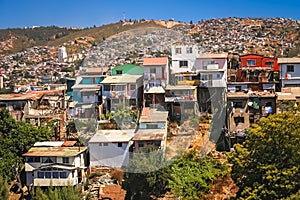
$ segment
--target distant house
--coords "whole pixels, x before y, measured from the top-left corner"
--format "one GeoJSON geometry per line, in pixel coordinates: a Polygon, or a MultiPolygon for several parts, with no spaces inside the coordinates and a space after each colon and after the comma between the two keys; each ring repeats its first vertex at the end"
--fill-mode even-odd
{"type": "Polygon", "coordinates": [[[90,164],[91,167],[105,166],[112,167],[118,167],[127,166],[129,159],[129,151],[133,142],[131,140],[134,135],[134,130],[98,130],[96,134],[89,140],[88,144],[89,148],[90,164]]]}
{"type": "Polygon", "coordinates": [[[39,142],[35,143],[33,147],[29,149],[29,151],[23,154],[25,161],[26,185],[29,186],[64,186],[71,185],[73,186],[85,181],[85,172],[87,168],[87,162],[86,157],[87,147],[77,145],[76,141],[54,142],[39,142]]]}
{"type": "Polygon", "coordinates": [[[143,75],[144,71],[144,68],[143,67],[131,64],[127,64],[123,65],[114,67],[111,71],[111,74],[112,76],[125,74],[132,75],[143,75]]]}
{"type": "Polygon", "coordinates": [[[300,85],[300,58],[278,58],[278,62],[280,69],[280,76],[281,86],[282,88],[291,87],[299,87],[300,85]]]}
{"type": "Polygon", "coordinates": [[[76,103],[74,116],[76,117],[83,118],[95,117],[95,107],[97,103],[98,103],[100,98],[99,96],[100,84],[104,79],[108,70],[108,68],[87,68],[86,70],[81,72],[81,74],[76,77],[76,81],[74,85],[72,86],[73,94],[73,101],[76,103]]]}
{"type": "Polygon", "coordinates": [[[131,107],[129,106],[136,107],[140,107],[142,102],[143,83],[143,79],[142,75],[132,75],[122,74],[124,75],[106,77],[101,83],[102,91],[103,103],[103,107],[107,110],[114,110],[118,104],[122,103],[126,106],[131,107]]]}
{"type": "Polygon", "coordinates": [[[168,85],[165,89],[165,101],[167,110],[169,110],[171,119],[176,120],[174,119],[178,120],[184,117],[189,117],[187,116],[193,115],[198,111],[197,92],[197,86],[187,85],[168,85]]]}
{"type": "Polygon", "coordinates": [[[168,58],[166,57],[158,57],[156,58],[144,58],[143,67],[144,65],[144,96],[145,106],[147,107],[151,105],[159,104],[163,104],[164,102],[164,92],[165,94],[164,88],[165,88],[168,81],[169,75],[168,76],[169,71],[168,58]]]}
{"type": "Polygon", "coordinates": [[[158,149],[164,151],[166,147],[167,131],[168,111],[165,111],[162,107],[160,108],[154,108],[144,107],[141,114],[139,121],[139,126],[132,140],[134,141],[134,150],[137,151],[142,151],[145,149],[153,148],[154,149],[158,149]]]}
{"type": "MultiPolygon", "coordinates": [[[[174,43],[171,47],[172,59],[171,74],[174,74],[184,72],[191,72],[196,60],[198,53],[198,48],[194,44],[178,43],[174,43]]],[[[172,80],[169,81],[172,82],[172,80]]]]}

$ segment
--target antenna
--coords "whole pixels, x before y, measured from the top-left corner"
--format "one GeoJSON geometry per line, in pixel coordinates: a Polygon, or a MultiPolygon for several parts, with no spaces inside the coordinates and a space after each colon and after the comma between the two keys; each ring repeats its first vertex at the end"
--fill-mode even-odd
{"type": "Polygon", "coordinates": [[[126,20],[126,14],[127,13],[123,12],[123,22],[127,21],[126,20]]]}

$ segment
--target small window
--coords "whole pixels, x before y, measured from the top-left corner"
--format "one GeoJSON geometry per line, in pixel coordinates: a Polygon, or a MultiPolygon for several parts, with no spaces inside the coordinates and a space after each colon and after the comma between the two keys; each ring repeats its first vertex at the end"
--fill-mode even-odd
{"type": "Polygon", "coordinates": [[[158,124],[146,124],[146,129],[158,129],[158,124]]]}
{"type": "Polygon", "coordinates": [[[67,173],[65,172],[60,172],[60,178],[67,178],[67,173]]]}
{"type": "Polygon", "coordinates": [[[52,172],[52,177],[55,178],[59,178],[59,172],[52,172]]]}
{"type": "Polygon", "coordinates": [[[179,67],[188,67],[188,61],[179,61],[179,67]]]}
{"type": "Polygon", "coordinates": [[[63,157],[63,163],[68,164],[69,162],[69,157],[63,157]]]}
{"type": "Polygon", "coordinates": [[[103,146],[108,146],[108,143],[103,143],[103,146]]]}
{"type": "Polygon", "coordinates": [[[208,75],[207,74],[203,74],[202,76],[201,74],[201,80],[208,80],[208,75]]]}
{"type": "Polygon", "coordinates": [[[255,66],[256,64],[256,60],[247,60],[247,66],[255,66]]]}
{"type": "Polygon", "coordinates": [[[193,52],[193,51],[192,47],[187,47],[186,50],[187,55],[188,54],[192,54],[193,52]]]}
{"type": "Polygon", "coordinates": [[[234,121],[237,126],[239,123],[244,123],[244,117],[234,117],[234,121]]]}
{"type": "Polygon", "coordinates": [[[274,65],[274,61],[266,61],[265,64],[267,67],[273,67],[274,65]]]}
{"type": "Polygon", "coordinates": [[[44,172],[39,172],[37,173],[38,177],[39,178],[44,178],[44,172]]]}
{"type": "Polygon", "coordinates": [[[287,65],[287,72],[294,72],[294,65],[287,65]]]}
{"type": "Polygon", "coordinates": [[[241,86],[235,86],[236,90],[236,92],[238,92],[242,90],[241,86]]]}
{"type": "Polygon", "coordinates": [[[45,178],[51,178],[51,172],[45,172],[45,178]]]}
{"type": "Polygon", "coordinates": [[[130,90],[135,90],[136,89],[136,85],[134,84],[130,84],[130,90]]]}
{"type": "Polygon", "coordinates": [[[150,73],[156,73],[156,68],[150,68],[150,73]]]}
{"type": "Polygon", "coordinates": [[[177,54],[181,54],[181,48],[175,48],[175,53],[177,54]]]}
{"type": "Polygon", "coordinates": [[[110,91],[110,85],[104,85],[104,91],[110,91]]]}
{"type": "Polygon", "coordinates": [[[140,147],[144,147],[144,143],[140,143],[139,142],[138,147],[142,148],[140,147]]]}
{"type": "Polygon", "coordinates": [[[122,70],[116,70],[116,74],[119,75],[121,75],[122,74],[122,70]]]}
{"type": "Polygon", "coordinates": [[[219,79],[221,79],[222,76],[219,72],[217,75],[216,73],[216,78],[219,79]]]}
{"type": "Polygon", "coordinates": [[[160,147],[161,145],[161,141],[155,141],[154,144],[156,147],[160,147]]]}
{"type": "Polygon", "coordinates": [[[122,147],[122,142],[118,142],[118,147],[122,147]]]}
{"type": "Polygon", "coordinates": [[[234,108],[244,108],[243,103],[244,102],[234,102],[233,105],[234,108]]]}

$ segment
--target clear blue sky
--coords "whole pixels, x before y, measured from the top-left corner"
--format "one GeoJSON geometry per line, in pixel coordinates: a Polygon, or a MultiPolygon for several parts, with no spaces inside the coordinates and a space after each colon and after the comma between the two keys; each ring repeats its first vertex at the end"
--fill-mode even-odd
{"type": "Polygon", "coordinates": [[[46,26],[53,25],[71,27],[89,27],[95,25],[100,25],[118,21],[122,19],[124,14],[127,19],[161,19],[168,20],[173,17],[175,21],[191,21],[196,22],[202,19],[220,18],[227,17],[285,17],[300,20],[300,0],[208,0],[152,0],[150,1],[142,0],[49,0],[0,0],[0,28],[26,27],[37,26],[46,26]]]}

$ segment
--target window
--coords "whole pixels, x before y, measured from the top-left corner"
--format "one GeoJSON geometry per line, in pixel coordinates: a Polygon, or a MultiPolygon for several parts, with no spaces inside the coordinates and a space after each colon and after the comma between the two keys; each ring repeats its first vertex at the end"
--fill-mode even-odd
{"type": "Polygon", "coordinates": [[[52,172],[52,177],[55,178],[59,178],[59,172],[52,172]]]}
{"type": "Polygon", "coordinates": [[[110,91],[110,85],[104,85],[104,91],[110,91]]]}
{"type": "Polygon", "coordinates": [[[266,61],[265,64],[267,67],[273,67],[274,65],[274,61],[266,61]]]}
{"type": "Polygon", "coordinates": [[[256,64],[256,60],[247,60],[247,66],[255,66],[256,64]]]}
{"type": "Polygon", "coordinates": [[[158,129],[158,124],[146,124],[146,129],[158,129]]]}
{"type": "Polygon", "coordinates": [[[108,143],[103,143],[103,146],[108,146],[108,143]]]}
{"type": "Polygon", "coordinates": [[[27,162],[30,163],[39,163],[40,161],[40,157],[27,157],[27,162]]]}
{"type": "Polygon", "coordinates": [[[236,125],[240,123],[244,123],[244,117],[234,117],[234,121],[236,125]]]}
{"type": "Polygon", "coordinates": [[[155,146],[160,147],[161,145],[161,141],[155,141],[154,144],[155,146]]]}
{"type": "Polygon", "coordinates": [[[63,163],[68,164],[69,162],[69,157],[63,157],[63,163]]]}
{"type": "Polygon", "coordinates": [[[122,147],[122,142],[118,142],[118,147],[122,147]]]}
{"type": "Polygon", "coordinates": [[[130,84],[130,90],[135,90],[136,89],[136,85],[134,84],[130,84]]]}
{"type": "Polygon", "coordinates": [[[181,54],[181,48],[175,48],[175,53],[177,54],[181,54]]]}
{"type": "Polygon", "coordinates": [[[188,61],[179,61],[179,67],[188,67],[188,61]]]}
{"type": "Polygon", "coordinates": [[[156,73],[156,68],[150,68],[150,73],[156,73]]]}
{"type": "Polygon", "coordinates": [[[192,54],[193,52],[192,47],[187,47],[186,50],[187,55],[188,54],[192,54]]]}
{"type": "Polygon", "coordinates": [[[244,102],[233,102],[233,107],[236,108],[244,108],[243,103],[244,102]]]}
{"type": "Polygon", "coordinates": [[[112,91],[125,91],[125,85],[113,85],[112,87],[112,91]]]}
{"type": "Polygon", "coordinates": [[[287,65],[287,72],[294,72],[294,65],[287,65]]]}
{"type": "Polygon", "coordinates": [[[39,178],[44,178],[44,172],[39,172],[37,173],[38,177],[39,178]]]}
{"type": "Polygon", "coordinates": [[[45,163],[56,163],[56,157],[42,157],[42,162],[45,163]]]}
{"type": "Polygon", "coordinates": [[[235,86],[236,90],[236,92],[238,92],[242,90],[242,87],[240,86],[235,86]]]}
{"type": "Polygon", "coordinates": [[[138,143],[138,146],[139,148],[144,147],[144,143],[138,143]]]}
{"type": "Polygon", "coordinates": [[[122,70],[116,70],[116,74],[119,75],[121,75],[122,74],[122,70]]]}
{"type": "Polygon", "coordinates": [[[202,75],[201,76],[201,80],[208,80],[208,75],[204,74],[202,75]]]}
{"type": "Polygon", "coordinates": [[[51,172],[45,172],[45,178],[51,178],[51,172]]]}
{"type": "Polygon", "coordinates": [[[216,73],[216,78],[219,79],[221,79],[222,76],[219,72],[217,75],[216,73]]]}
{"type": "Polygon", "coordinates": [[[67,173],[65,172],[60,172],[60,178],[67,178],[67,173]]]}

